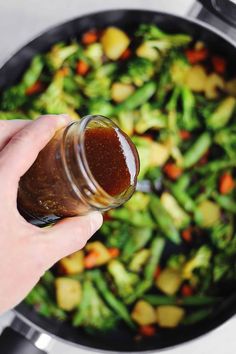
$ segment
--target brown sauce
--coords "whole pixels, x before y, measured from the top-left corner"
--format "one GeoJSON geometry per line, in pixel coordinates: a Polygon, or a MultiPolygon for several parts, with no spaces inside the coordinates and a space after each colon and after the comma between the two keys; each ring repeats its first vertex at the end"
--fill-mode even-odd
{"type": "Polygon", "coordinates": [[[129,142],[125,134],[120,131],[120,130],[108,127],[99,127],[97,128],[88,128],[85,133],[84,141],[86,157],[90,171],[97,182],[109,195],[114,196],[120,195],[122,193],[128,188],[136,183],[137,175],[139,168],[139,162],[137,154],[134,148],[129,142]]]}

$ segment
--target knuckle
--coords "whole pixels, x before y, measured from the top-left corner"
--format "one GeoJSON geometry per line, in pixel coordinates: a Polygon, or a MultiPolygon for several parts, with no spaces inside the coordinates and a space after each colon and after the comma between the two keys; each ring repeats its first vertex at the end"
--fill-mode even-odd
{"type": "Polygon", "coordinates": [[[16,134],[12,137],[11,142],[11,143],[15,144],[22,143],[27,143],[33,141],[34,141],[35,136],[36,134],[29,128],[27,127],[22,130],[21,130],[16,134]]]}

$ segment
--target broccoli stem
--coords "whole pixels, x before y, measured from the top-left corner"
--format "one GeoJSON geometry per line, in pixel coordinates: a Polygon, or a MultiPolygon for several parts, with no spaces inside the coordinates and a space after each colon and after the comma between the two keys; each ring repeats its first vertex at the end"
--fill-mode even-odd
{"type": "Polygon", "coordinates": [[[160,229],[167,238],[174,243],[178,244],[182,241],[181,240],[179,233],[175,226],[171,217],[168,213],[163,207],[158,197],[154,196],[152,196],[150,203],[150,209],[152,213],[154,218],[158,225],[160,229]]]}
{"type": "Polygon", "coordinates": [[[132,110],[140,106],[146,102],[152,97],[156,90],[156,86],[155,82],[151,81],[147,83],[146,83],[141,87],[139,88],[123,102],[116,106],[113,113],[117,115],[119,113],[122,111],[132,110]]]}
{"type": "Polygon", "coordinates": [[[157,237],[152,241],[151,248],[151,255],[149,261],[146,266],[144,270],[144,280],[138,284],[138,285],[135,290],[135,292],[126,299],[126,303],[129,304],[133,303],[136,299],[140,298],[146,291],[152,287],[153,279],[155,271],[160,261],[164,248],[165,244],[165,240],[163,238],[157,237]]]}
{"type": "Polygon", "coordinates": [[[185,168],[189,168],[191,167],[199,161],[199,160],[209,148],[212,142],[210,134],[208,132],[204,132],[194,143],[184,156],[183,159],[183,166],[181,166],[185,168]]]}
{"type": "Polygon", "coordinates": [[[106,301],[113,310],[128,324],[130,328],[134,329],[135,327],[134,323],[133,323],[127,308],[126,307],[123,302],[119,301],[113,294],[109,289],[105,280],[102,274],[99,270],[94,270],[96,271],[91,272],[91,274],[97,288],[100,292],[106,301]]]}

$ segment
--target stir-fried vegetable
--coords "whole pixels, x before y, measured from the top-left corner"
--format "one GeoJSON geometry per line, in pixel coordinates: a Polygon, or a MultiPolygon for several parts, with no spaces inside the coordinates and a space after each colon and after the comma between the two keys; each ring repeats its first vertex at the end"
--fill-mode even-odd
{"type": "Polygon", "coordinates": [[[75,120],[86,114],[100,114],[110,117],[131,137],[139,152],[141,166],[137,191],[123,207],[104,213],[104,224],[94,240],[89,242],[84,249],[64,258],[42,277],[39,283],[29,294],[26,301],[42,315],[70,321],[90,332],[114,330],[121,322],[142,336],[152,336],[163,327],[189,326],[216,313],[224,294],[220,283],[229,284],[229,290],[236,279],[236,236],[233,222],[236,212],[236,157],[236,78],[232,76],[233,68],[228,67],[227,59],[212,52],[204,42],[197,42],[187,34],[165,33],[155,25],[143,24],[132,34],[120,28],[110,27],[101,30],[91,29],[82,35],[81,40],[68,43],[56,43],[48,53],[35,56],[19,82],[3,91],[0,98],[0,119],[35,119],[39,114],[68,113],[75,120]]]}

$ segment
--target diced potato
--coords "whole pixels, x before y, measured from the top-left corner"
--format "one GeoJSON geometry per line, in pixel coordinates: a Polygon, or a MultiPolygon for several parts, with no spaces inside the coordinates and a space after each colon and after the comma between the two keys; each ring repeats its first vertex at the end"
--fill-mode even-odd
{"type": "Polygon", "coordinates": [[[182,282],[182,278],[181,274],[178,270],[170,268],[167,268],[163,270],[157,278],[156,282],[156,286],[163,292],[168,295],[173,295],[178,291],[180,287],[182,282]]]}
{"type": "Polygon", "coordinates": [[[208,76],[206,81],[205,84],[205,89],[204,87],[206,97],[209,99],[216,99],[219,95],[218,89],[224,89],[224,80],[218,74],[214,73],[213,73],[208,76]]]}
{"type": "Polygon", "coordinates": [[[186,78],[189,72],[190,69],[191,71],[191,67],[187,64],[182,62],[183,61],[176,60],[172,65],[170,68],[170,72],[172,80],[175,84],[179,84],[182,85],[186,80],[186,78]]]}
{"type": "Polygon", "coordinates": [[[159,166],[163,166],[168,159],[170,155],[170,151],[168,147],[163,144],[158,143],[156,142],[152,142],[150,146],[150,166],[154,166],[152,167],[159,166]]]}
{"type": "Polygon", "coordinates": [[[156,322],[156,312],[153,306],[151,305],[147,302],[143,300],[139,300],[135,305],[133,310],[131,314],[132,319],[140,325],[143,326],[152,324],[156,322]]]}
{"type": "Polygon", "coordinates": [[[85,249],[89,252],[96,252],[97,256],[96,261],[96,266],[100,266],[106,264],[111,258],[111,256],[108,250],[101,242],[97,241],[93,242],[91,242],[86,245],[85,249]]]}
{"type": "Polygon", "coordinates": [[[57,303],[60,308],[66,311],[70,311],[77,307],[81,300],[82,294],[81,285],[78,280],[62,277],[55,279],[56,295],[57,303]]]}
{"type": "Polygon", "coordinates": [[[163,206],[171,216],[173,219],[174,223],[177,228],[180,228],[185,226],[189,223],[190,219],[189,215],[183,210],[177,202],[175,198],[169,193],[167,192],[163,192],[161,198],[161,202],[163,206]]]}
{"type": "Polygon", "coordinates": [[[134,88],[132,85],[118,82],[114,82],[111,88],[111,96],[114,101],[119,103],[120,102],[124,101],[127,98],[134,92],[134,88]]]}
{"type": "Polygon", "coordinates": [[[82,273],[84,269],[84,255],[83,251],[78,251],[64,258],[59,261],[59,264],[63,272],[64,273],[69,275],[78,274],[82,273]]]}
{"type": "Polygon", "coordinates": [[[185,83],[188,88],[195,92],[201,92],[205,90],[205,86],[207,81],[207,76],[204,67],[200,65],[193,65],[189,70],[187,75],[185,79],[185,83]]]}
{"type": "Polygon", "coordinates": [[[235,97],[236,97],[236,78],[233,79],[228,81],[227,80],[225,87],[226,91],[231,95],[235,97]]]}
{"type": "Polygon", "coordinates": [[[158,51],[147,43],[145,42],[144,42],[137,48],[136,53],[138,57],[140,57],[148,59],[152,61],[156,61],[158,59],[159,55],[158,51]]]}
{"type": "Polygon", "coordinates": [[[160,327],[169,328],[173,328],[178,326],[184,317],[185,315],[185,311],[183,308],[175,306],[160,306],[156,308],[157,323],[158,323],[160,327]]]}
{"type": "Polygon", "coordinates": [[[132,111],[124,111],[119,113],[117,123],[120,128],[129,136],[132,136],[134,131],[134,125],[136,117],[136,112],[132,111]]]}
{"type": "Polygon", "coordinates": [[[214,202],[209,200],[205,200],[198,205],[198,210],[201,217],[201,225],[204,227],[209,227],[213,226],[219,222],[221,214],[221,212],[220,208],[218,204],[214,202]]]}
{"type": "Polygon", "coordinates": [[[126,50],[130,43],[130,40],[124,31],[120,30],[119,28],[113,27],[108,27],[104,32],[103,37],[102,35],[101,41],[105,54],[109,59],[113,60],[117,60],[125,50],[126,50]]]}
{"type": "Polygon", "coordinates": [[[199,50],[201,50],[205,48],[205,43],[202,41],[197,41],[194,46],[194,49],[198,51],[199,50]]]}

